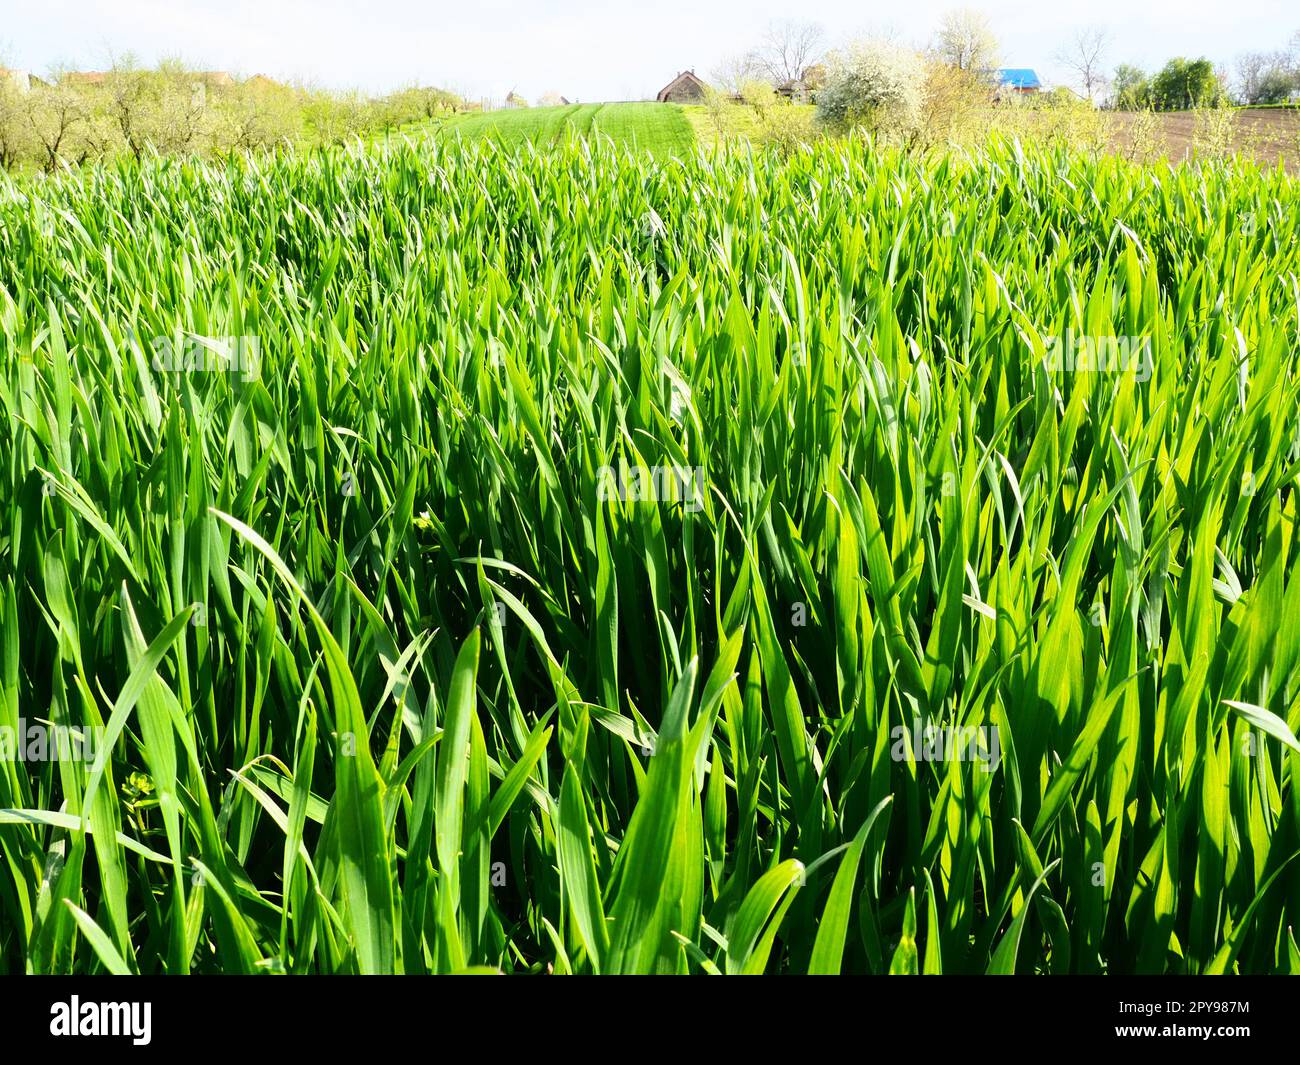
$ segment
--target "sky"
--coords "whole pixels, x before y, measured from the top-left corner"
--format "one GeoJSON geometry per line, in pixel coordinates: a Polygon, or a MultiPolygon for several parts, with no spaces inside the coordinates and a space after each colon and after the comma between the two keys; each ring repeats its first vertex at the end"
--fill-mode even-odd
{"type": "MultiPolygon", "coordinates": [[[[208,69],[380,93],[415,82],[454,89],[472,99],[499,99],[512,90],[533,101],[549,90],[587,102],[648,98],[681,70],[692,69],[706,78],[727,59],[757,45],[773,19],[794,18],[820,23],[831,46],[884,30],[914,45],[928,44],[943,12],[961,4],[952,0],[911,0],[905,5],[874,4],[860,0],[803,0],[798,4],[761,0],[655,0],[651,4],[592,0],[258,0],[0,0],[0,64],[41,73],[51,68],[102,69],[127,52],[148,64],[171,56],[208,69]]],[[[1126,61],[1153,70],[1175,55],[1206,56],[1232,70],[1235,57],[1244,51],[1281,49],[1300,28],[1300,8],[1291,0],[1094,0],[1082,5],[1023,0],[988,0],[970,5],[987,14],[1001,42],[1003,65],[1035,68],[1048,83],[1071,83],[1068,69],[1052,57],[1083,26],[1103,26],[1110,35],[1109,66],[1126,61]]]]}

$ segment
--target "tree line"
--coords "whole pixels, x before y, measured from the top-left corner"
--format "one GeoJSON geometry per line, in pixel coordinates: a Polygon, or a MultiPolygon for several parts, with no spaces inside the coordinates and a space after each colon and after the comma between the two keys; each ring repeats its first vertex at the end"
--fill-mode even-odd
{"type": "Polygon", "coordinates": [[[287,85],[261,76],[239,79],[192,70],[174,61],[146,69],[127,62],[105,72],[91,74],[63,71],[25,83],[0,71],[0,169],[38,168],[50,173],[60,167],[149,153],[208,155],[316,143],[337,143],[398,128],[407,123],[462,109],[466,106],[460,96],[440,88],[412,86],[381,96],[287,85]]]}
{"type": "MultiPolygon", "coordinates": [[[[1076,28],[1051,58],[1069,73],[1072,84],[1087,101],[1118,110],[1183,110],[1224,105],[1273,105],[1292,101],[1300,92],[1300,32],[1274,50],[1249,52],[1236,58],[1235,75],[1207,58],[1174,57],[1152,74],[1129,62],[1109,68],[1113,41],[1110,31],[1100,25],[1076,28]]],[[[852,51],[853,44],[828,52],[823,30],[815,24],[790,20],[773,23],[759,45],[724,62],[712,75],[716,86],[740,99],[762,96],[761,86],[800,86],[811,96],[824,89],[832,57],[852,51]]],[[[1001,44],[988,18],[976,9],[960,8],[943,13],[928,43],[907,43],[887,28],[865,38],[923,58],[933,72],[935,64],[989,80],[1003,60],[1001,44]]],[[[1018,65],[1033,66],[1035,57],[1014,57],[1018,65]]],[[[1058,92],[1067,93],[1072,89],[1058,85],[1058,92]]]]}

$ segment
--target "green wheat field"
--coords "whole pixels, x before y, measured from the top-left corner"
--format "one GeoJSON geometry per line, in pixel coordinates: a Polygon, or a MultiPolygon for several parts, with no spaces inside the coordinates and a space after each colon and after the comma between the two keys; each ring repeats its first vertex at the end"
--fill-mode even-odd
{"type": "Polygon", "coordinates": [[[598,138],[537,147],[452,138],[207,163],[157,159],[0,185],[0,972],[1147,973],[1300,972],[1300,582],[1297,487],[1300,458],[1300,211],[1295,180],[1236,162],[1143,169],[1114,158],[994,143],[976,153],[919,158],[854,139],[783,154],[739,148],[652,157],[598,138]]]}
{"type": "Polygon", "coordinates": [[[541,147],[577,138],[607,138],[618,144],[648,151],[659,156],[690,153],[695,143],[695,132],[686,112],[679,105],[650,103],[606,103],[602,104],[573,104],[561,107],[545,107],[460,114],[388,134],[385,139],[391,142],[402,138],[417,139],[423,134],[431,134],[438,139],[472,141],[491,140],[509,149],[527,142],[541,147]]]}

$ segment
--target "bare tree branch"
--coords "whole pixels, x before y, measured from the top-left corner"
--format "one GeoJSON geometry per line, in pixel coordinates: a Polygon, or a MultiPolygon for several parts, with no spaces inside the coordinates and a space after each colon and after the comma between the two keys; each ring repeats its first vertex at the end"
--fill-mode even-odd
{"type": "Polygon", "coordinates": [[[1107,52],[1112,38],[1104,27],[1094,26],[1077,29],[1066,45],[1057,52],[1055,59],[1075,73],[1090,102],[1106,83],[1105,71],[1107,52]]]}
{"type": "Polygon", "coordinates": [[[754,55],[755,62],[769,81],[778,86],[803,80],[806,70],[822,58],[824,50],[824,31],[819,24],[786,19],[773,22],[769,26],[762,45],[754,55]]]}

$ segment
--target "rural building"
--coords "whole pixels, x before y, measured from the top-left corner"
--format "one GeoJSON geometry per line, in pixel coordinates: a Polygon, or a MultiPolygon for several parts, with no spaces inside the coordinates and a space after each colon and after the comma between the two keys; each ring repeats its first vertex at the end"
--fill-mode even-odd
{"type": "Polygon", "coordinates": [[[109,75],[105,72],[65,72],[60,77],[60,82],[66,85],[77,87],[102,84],[109,75]]]}
{"type": "Polygon", "coordinates": [[[656,94],[656,102],[693,103],[700,102],[704,97],[708,87],[703,81],[696,76],[692,69],[680,73],[656,94]]]}
{"type": "Polygon", "coordinates": [[[825,78],[825,68],[819,64],[814,64],[806,68],[800,78],[787,81],[775,87],[776,94],[794,103],[811,103],[814,92],[823,85],[825,78]]]}
{"type": "Polygon", "coordinates": [[[20,93],[27,93],[35,86],[44,84],[40,79],[23,70],[0,68],[0,86],[8,86],[20,93]]]}
{"type": "Polygon", "coordinates": [[[1032,94],[1037,93],[1043,88],[1042,83],[1035,71],[1030,68],[1002,68],[993,72],[996,80],[998,94],[1032,94]]]}
{"type": "Polygon", "coordinates": [[[810,91],[806,82],[801,79],[787,81],[777,86],[775,90],[777,95],[794,103],[809,103],[810,91]]]}
{"type": "Polygon", "coordinates": [[[528,107],[528,103],[526,99],[518,95],[512,90],[507,95],[505,99],[505,106],[508,108],[523,108],[528,107]]]}

